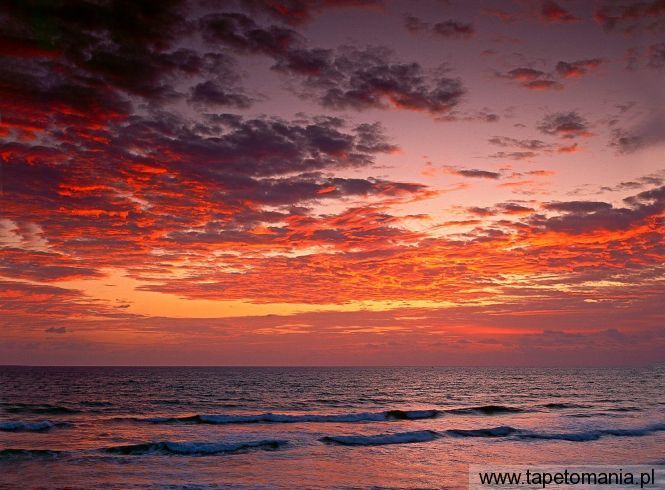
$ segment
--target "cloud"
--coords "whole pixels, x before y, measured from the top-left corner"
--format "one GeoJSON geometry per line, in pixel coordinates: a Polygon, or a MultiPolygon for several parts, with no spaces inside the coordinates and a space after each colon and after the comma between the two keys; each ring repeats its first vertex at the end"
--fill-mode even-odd
{"type": "Polygon", "coordinates": [[[548,79],[549,75],[540,70],[526,67],[520,67],[511,70],[504,74],[500,73],[496,73],[498,77],[518,82],[523,87],[533,90],[554,90],[563,89],[562,85],[554,80],[548,79]]]}
{"type": "Polygon", "coordinates": [[[414,33],[420,32],[429,28],[429,24],[423,21],[417,17],[409,14],[404,16],[404,25],[409,32],[414,33]]]}
{"type": "Polygon", "coordinates": [[[198,104],[203,107],[220,106],[226,106],[235,107],[240,109],[247,108],[251,105],[251,99],[243,94],[230,92],[223,86],[210,80],[200,83],[193,87],[191,91],[190,102],[194,104],[198,104]]]}
{"type": "Polygon", "coordinates": [[[591,59],[579,60],[570,62],[560,61],[555,65],[554,70],[550,73],[530,67],[519,67],[504,73],[496,72],[497,77],[518,82],[521,86],[532,90],[560,90],[564,88],[564,85],[556,79],[563,80],[581,77],[596,69],[604,63],[604,60],[599,58],[593,58],[591,59]]]}
{"type": "Polygon", "coordinates": [[[516,147],[525,150],[536,151],[550,149],[552,146],[538,139],[517,139],[509,137],[499,136],[494,136],[488,140],[489,143],[501,147],[516,147]]]}
{"type": "Polygon", "coordinates": [[[611,192],[618,191],[630,190],[632,191],[642,189],[649,186],[662,186],[665,182],[665,169],[663,171],[640,177],[634,180],[621,182],[614,186],[605,186],[601,187],[601,191],[607,191],[611,192]]]}
{"type": "Polygon", "coordinates": [[[564,78],[577,78],[583,76],[591,70],[598,68],[605,61],[599,58],[595,58],[593,59],[582,60],[571,62],[566,62],[562,61],[558,62],[555,68],[559,75],[564,78]]]}
{"type": "Polygon", "coordinates": [[[504,75],[503,76],[512,80],[515,80],[523,82],[534,81],[546,74],[542,71],[531,68],[522,67],[511,70],[504,75]]]}
{"type": "MultiPolygon", "coordinates": [[[[501,173],[492,171],[477,169],[467,169],[448,165],[440,167],[441,170],[451,175],[455,175],[468,178],[497,179],[501,178],[501,173]]],[[[423,174],[428,175],[433,175],[436,169],[430,164],[428,164],[423,174]]]]}
{"type": "Polygon", "coordinates": [[[541,11],[541,15],[542,19],[548,22],[559,23],[569,23],[576,22],[578,19],[568,11],[562,7],[557,3],[553,1],[544,1],[541,11]]]}
{"type": "Polygon", "coordinates": [[[561,137],[567,139],[591,135],[589,123],[581,116],[577,112],[572,111],[568,112],[559,112],[546,115],[539,124],[538,128],[542,133],[561,137]]]}
{"type": "Polygon", "coordinates": [[[489,156],[492,158],[514,160],[526,160],[534,157],[538,155],[538,153],[531,151],[514,151],[510,152],[500,151],[489,156]]]}
{"type": "Polygon", "coordinates": [[[612,130],[610,136],[610,146],[614,148],[620,154],[631,154],[642,150],[648,148],[661,145],[665,143],[665,116],[656,111],[651,113],[640,123],[628,129],[618,128],[612,130]]]}
{"type": "Polygon", "coordinates": [[[652,220],[662,219],[662,215],[665,210],[665,187],[658,187],[624,199],[624,203],[629,206],[617,208],[608,203],[591,201],[576,201],[553,203],[546,204],[544,208],[562,212],[563,214],[547,218],[540,216],[534,217],[530,222],[536,226],[543,227],[548,230],[578,235],[596,230],[616,231],[629,229],[652,220]]]}
{"type": "Polygon", "coordinates": [[[127,314],[119,313],[108,304],[85,296],[81,291],[49,285],[40,285],[32,283],[18,281],[0,280],[0,306],[3,312],[3,333],[9,336],[9,331],[17,326],[24,331],[33,329],[43,331],[48,328],[60,328],[57,324],[64,320],[75,321],[82,318],[96,318],[100,319],[127,318],[127,314]]]}
{"type": "Polygon", "coordinates": [[[652,0],[648,1],[633,1],[605,2],[597,8],[594,14],[594,19],[608,31],[618,30],[627,33],[637,32],[641,30],[652,31],[656,32],[663,27],[663,23],[665,15],[665,4],[660,0],[652,0]]]}
{"type": "Polygon", "coordinates": [[[280,21],[293,25],[300,25],[311,21],[316,16],[328,9],[360,9],[380,11],[384,9],[384,0],[282,0],[278,2],[270,0],[236,0],[235,2],[229,1],[234,8],[244,10],[253,15],[260,13],[267,14],[280,21]]]}
{"type": "Polygon", "coordinates": [[[660,43],[649,46],[648,53],[648,62],[647,66],[650,68],[659,70],[665,67],[665,43],[660,43]]]}
{"type": "Polygon", "coordinates": [[[465,177],[475,178],[498,179],[500,178],[501,174],[497,172],[488,171],[475,169],[462,169],[455,172],[458,175],[465,177]]]}
{"type": "MultiPolygon", "coordinates": [[[[250,351],[266,360],[285,355],[277,338],[298,352],[346,354],[343,338],[355,341],[348,358],[362,359],[367,350],[394,355],[384,341],[439,359],[461,345],[475,346],[480,360],[487,346],[519,353],[527,346],[554,350],[563,338],[582,349],[597,345],[609,349],[619,334],[647,346],[650,340],[631,331],[657,324],[661,273],[663,192],[658,176],[626,181],[600,190],[636,193],[619,204],[600,201],[539,201],[538,196],[492,204],[486,197],[425,216],[418,201],[470,187],[477,178],[505,193],[535,192],[551,171],[439,167],[454,182],[438,187],[391,178],[388,167],[399,148],[380,124],[352,117],[317,116],[310,103],[307,115],[275,117],[262,114],[255,94],[244,88],[241,67],[269,67],[296,91],[330,110],[398,109],[424,112],[440,120],[495,121],[498,116],[487,108],[460,109],[467,92],[453,73],[408,60],[381,47],[314,47],[296,29],[328,8],[381,8],[380,1],[264,1],[191,4],[177,2],[99,3],[78,2],[0,5],[7,29],[0,38],[1,69],[2,201],[0,229],[0,300],[3,359],[32,352],[78,359],[87,352],[133,363],[135,353],[180,355],[174,350],[241,357],[250,351]],[[321,309],[340,304],[363,311],[245,317],[239,320],[151,318],[133,314],[146,291],[172,294],[169,301],[200,299],[241,302],[266,312],[276,302],[321,309]],[[112,301],[86,296],[85,292],[60,286],[76,281],[112,284],[116,273],[139,287],[132,294],[118,281],[112,301]],[[428,307],[372,312],[412,304],[428,307]],[[609,320],[622,322],[620,329],[606,331],[609,320]],[[580,324],[598,331],[579,335],[580,324]],[[48,30],[33,19],[50,19],[48,30]]],[[[539,130],[557,139],[552,144],[530,137],[493,136],[488,142],[500,151],[492,157],[518,160],[579,149],[575,138],[588,135],[591,125],[576,111],[545,116],[539,130]]],[[[530,89],[593,72],[597,58],[562,61],[550,70],[526,63],[503,77],[530,89]]],[[[631,140],[616,145],[643,147],[659,141],[658,118],[646,124],[617,123],[631,140]]],[[[444,35],[466,38],[473,33],[472,25],[448,20],[441,29],[444,35]]],[[[651,68],[660,68],[660,49],[655,44],[651,68]]],[[[424,31],[421,20],[406,25],[424,31]]]]}
{"type": "Polygon", "coordinates": [[[304,38],[291,29],[275,26],[261,27],[244,14],[209,14],[199,21],[205,37],[211,44],[221,43],[239,52],[265,55],[275,59],[274,70],[297,77],[302,81],[303,88],[326,108],[343,109],[393,108],[428,112],[435,115],[446,114],[459,104],[465,92],[460,80],[442,75],[429,76],[419,63],[397,61],[390,50],[378,46],[361,49],[346,46],[336,50],[306,47],[304,38]]]}
{"type": "Polygon", "coordinates": [[[473,207],[467,208],[467,211],[473,215],[484,217],[498,216],[502,214],[519,216],[520,215],[528,215],[534,212],[534,208],[517,203],[509,202],[504,203],[500,203],[492,207],[473,207]]]}
{"type": "Polygon", "coordinates": [[[466,39],[471,37],[474,35],[475,31],[472,24],[451,20],[435,23],[432,28],[432,32],[447,39],[466,39]]]}
{"type": "MultiPolygon", "coordinates": [[[[305,88],[313,90],[321,104],[325,107],[339,109],[351,108],[359,110],[371,108],[394,108],[428,112],[434,115],[444,115],[456,107],[461,101],[465,91],[460,80],[441,75],[429,77],[418,63],[404,63],[394,60],[391,52],[383,48],[369,48],[361,50],[347,46],[328,58],[325,63],[320,63],[320,69],[306,77],[304,84],[305,88]]],[[[291,70],[290,65],[278,65],[276,69],[291,70]]]]}
{"type": "Polygon", "coordinates": [[[570,201],[566,202],[558,202],[548,203],[544,205],[545,209],[577,214],[583,214],[592,213],[600,211],[606,211],[612,208],[611,204],[605,202],[583,201],[570,201]]]}
{"type": "Polygon", "coordinates": [[[482,14],[491,17],[493,17],[507,23],[515,21],[519,18],[518,14],[499,9],[485,8],[482,10],[482,14]]]}
{"type": "Polygon", "coordinates": [[[404,18],[404,25],[409,32],[413,34],[426,31],[434,35],[453,40],[458,39],[469,39],[475,35],[475,30],[473,24],[454,20],[447,20],[436,22],[430,28],[430,24],[413,15],[408,14],[404,18]]]}
{"type": "Polygon", "coordinates": [[[563,88],[561,84],[555,81],[551,80],[534,80],[536,81],[527,82],[522,85],[527,88],[533,90],[544,90],[542,91],[551,90],[559,90],[563,88]]]}

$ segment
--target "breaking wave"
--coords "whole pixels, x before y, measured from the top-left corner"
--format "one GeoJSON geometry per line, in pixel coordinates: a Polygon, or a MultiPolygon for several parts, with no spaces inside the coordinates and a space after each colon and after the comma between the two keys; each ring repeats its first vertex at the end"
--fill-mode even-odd
{"type": "Polygon", "coordinates": [[[19,413],[42,414],[50,414],[54,415],[79,413],[81,411],[62,406],[46,404],[32,404],[16,403],[14,404],[4,404],[3,410],[8,413],[19,413]]]}
{"type": "Polygon", "coordinates": [[[588,405],[579,404],[562,402],[552,402],[554,403],[549,403],[542,405],[544,408],[553,409],[573,409],[590,408],[590,406],[588,405]]]}
{"type": "Polygon", "coordinates": [[[197,415],[178,417],[129,418],[129,420],[138,422],[157,423],[228,424],[269,423],[289,423],[324,422],[343,423],[385,421],[398,420],[407,420],[430,419],[439,416],[442,412],[438,410],[388,410],[390,411],[371,413],[372,412],[341,414],[279,414],[269,413],[244,415],[240,414],[202,415],[197,415]]]}
{"type": "Polygon", "coordinates": [[[235,443],[203,442],[174,442],[170,441],[152,442],[127,445],[104,448],[103,451],[108,453],[122,455],[140,455],[155,454],[178,455],[189,455],[196,456],[229,454],[245,452],[251,450],[277,450],[289,443],[284,440],[260,440],[235,443]]]}
{"type": "Polygon", "coordinates": [[[661,431],[665,431],[665,423],[661,424],[653,424],[645,427],[635,428],[617,428],[595,429],[585,431],[573,432],[538,432],[506,426],[490,428],[474,429],[450,429],[444,432],[449,436],[458,437],[512,437],[524,440],[534,439],[547,440],[558,440],[579,442],[594,441],[606,436],[625,437],[638,437],[650,435],[661,431]]]}
{"type": "Polygon", "coordinates": [[[61,451],[50,450],[34,449],[20,449],[11,448],[7,449],[0,450],[0,460],[19,458],[26,458],[49,457],[55,457],[62,453],[61,451]]]}
{"type": "Polygon", "coordinates": [[[661,424],[654,424],[640,428],[632,428],[598,429],[586,431],[565,433],[545,433],[525,432],[518,436],[522,439],[535,439],[556,440],[573,441],[577,442],[594,441],[606,436],[625,437],[640,437],[650,435],[661,431],[665,431],[665,423],[661,424]]]}
{"type": "Polygon", "coordinates": [[[454,437],[505,437],[520,431],[518,429],[508,426],[498,426],[500,427],[476,429],[450,429],[446,431],[446,434],[454,437]]]}
{"type": "Polygon", "coordinates": [[[446,410],[446,413],[457,414],[465,414],[488,415],[494,415],[512,413],[520,413],[525,411],[525,409],[500,405],[484,405],[486,406],[481,406],[462,408],[452,409],[446,410]]]}
{"type": "Polygon", "coordinates": [[[333,436],[327,436],[320,439],[320,441],[329,444],[335,444],[353,446],[371,446],[393,444],[415,443],[431,441],[441,436],[437,432],[428,430],[404,432],[399,433],[370,435],[355,435],[333,436]]]}
{"type": "Polygon", "coordinates": [[[27,421],[8,421],[0,422],[0,431],[11,432],[40,432],[49,430],[56,427],[69,427],[73,424],[65,422],[54,422],[46,420],[46,421],[29,422],[27,421]]]}

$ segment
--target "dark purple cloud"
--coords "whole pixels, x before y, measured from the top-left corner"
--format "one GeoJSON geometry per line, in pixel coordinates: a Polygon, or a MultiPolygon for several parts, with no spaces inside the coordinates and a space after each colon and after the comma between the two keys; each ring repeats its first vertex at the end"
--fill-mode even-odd
{"type": "MultiPolygon", "coordinates": [[[[610,203],[594,201],[576,201],[549,203],[545,205],[546,209],[562,213],[551,217],[536,215],[529,220],[529,224],[538,228],[543,228],[550,231],[561,232],[575,235],[600,230],[614,231],[625,230],[632,228],[651,219],[658,219],[665,211],[665,187],[658,187],[624,199],[625,207],[615,207],[610,203]]],[[[650,238],[660,242],[660,237],[655,234],[650,238]]],[[[660,243],[660,249],[664,245],[660,243]]]]}
{"type": "Polygon", "coordinates": [[[659,70],[665,68],[665,43],[660,43],[649,46],[648,51],[648,61],[647,66],[650,68],[659,70]]]}
{"type": "Polygon", "coordinates": [[[586,119],[573,110],[569,112],[559,112],[546,115],[538,125],[538,129],[545,134],[558,136],[562,138],[573,138],[590,135],[590,126],[586,119]]]}
{"type": "Polygon", "coordinates": [[[466,39],[472,37],[475,32],[473,25],[469,23],[465,23],[453,20],[449,20],[445,21],[439,22],[432,26],[432,32],[437,35],[441,36],[448,39],[466,39]]]}
{"type": "Polygon", "coordinates": [[[552,146],[542,141],[535,139],[519,139],[501,136],[494,136],[488,140],[489,143],[501,147],[516,147],[523,150],[535,151],[548,149],[552,146]]]}
{"type": "Polygon", "coordinates": [[[267,55],[275,60],[274,70],[297,77],[302,80],[303,89],[325,107],[339,109],[395,108],[427,112],[437,115],[448,113],[459,104],[465,92],[460,80],[441,75],[429,75],[419,63],[397,61],[392,52],[386,48],[372,47],[362,49],[343,47],[336,50],[306,47],[304,38],[292,29],[275,26],[261,27],[245,14],[208,14],[199,21],[206,38],[210,43],[221,43],[230,48],[243,53],[267,55]]]}
{"type": "Polygon", "coordinates": [[[629,1],[622,0],[616,1],[605,1],[597,8],[594,14],[594,19],[604,27],[608,31],[618,30],[627,33],[637,32],[641,30],[658,31],[665,27],[665,2],[661,0],[629,1]]]}
{"type": "Polygon", "coordinates": [[[404,18],[404,25],[409,32],[414,33],[420,32],[425,30],[429,28],[429,24],[423,21],[419,18],[413,15],[406,15],[404,18]]]}
{"type": "Polygon", "coordinates": [[[594,58],[592,59],[581,60],[570,62],[566,62],[562,61],[558,62],[555,68],[556,72],[563,78],[571,78],[580,77],[588,73],[589,71],[598,67],[605,61],[599,58],[594,58]]]}

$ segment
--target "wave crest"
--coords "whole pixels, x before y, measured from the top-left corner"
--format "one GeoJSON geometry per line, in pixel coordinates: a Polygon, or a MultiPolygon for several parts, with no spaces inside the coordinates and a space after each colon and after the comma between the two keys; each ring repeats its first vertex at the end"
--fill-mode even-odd
{"type": "Polygon", "coordinates": [[[279,414],[269,413],[244,415],[242,414],[196,415],[180,417],[166,417],[134,418],[128,419],[137,422],[158,423],[182,423],[205,424],[238,424],[261,423],[311,423],[322,422],[343,423],[366,422],[375,422],[397,420],[415,420],[435,418],[442,413],[438,410],[391,410],[383,412],[370,412],[339,414],[279,414]]]}
{"type": "Polygon", "coordinates": [[[23,458],[50,457],[55,457],[62,453],[61,451],[52,450],[32,449],[24,449],[11,448],[0,450],[0,460],[4,459],[23,458]]]}
{"type": "Polygon", "coordinates": [[[244,452],[251,450],[276,450],[289,443],[284,440],[260,440],[235,443],[201,442],[175,442],[169,441],[153,442],[111,447],[102,450],[108,453],[123,455],[138,455],[157,454],[202,456],[207,455],[211,455],[230,454],[244,452]]]}
{"type": "Polygon", "coordinates": [[[520,431],[518,429],[508,426],[498,426],[500,427],[476,429],[450,429],[446,431],[446,434],[456,437],[505,437],[520,431]]]}
{"type": "Polygon", "coordinates": [[[45,404],[35,404],[16,403],[12,404],[4,404],[3,410],[8,413],[12,413],[49,414],[53,415],[64,414],[70,414],[79,413],[79,410],[57,405],[45,404]]]}
{"type": "Polygon", "coordinates": [[[47,421],[38,421],[34,422],[24,421],[10,421],[0,422],[0,431],[11,432],[41,432],[49,430],[56,427],[69,427],[73,424],[65,422],[54,422],[46,420],[47,421]]]}
{"type": "Polygon", "coordinates": [[[485,405],[483,406],[479,406],[446,410],[446,413],[455,414],[465,414],[488,415],[492,415],[512,413],[520,413],[526,411],[521,408],[499,405],[485,405]]]}
{"type": "Polygon", "coordinates": [[[356,435],[334,436],[327,436],[320,439],[320,441],[329,444],[335,444],[353,446],[371,446],[393,444],[415,443],[422,442],[428,442],[440,437],[437,432],[429,430],[373,435],[356,435]]]}

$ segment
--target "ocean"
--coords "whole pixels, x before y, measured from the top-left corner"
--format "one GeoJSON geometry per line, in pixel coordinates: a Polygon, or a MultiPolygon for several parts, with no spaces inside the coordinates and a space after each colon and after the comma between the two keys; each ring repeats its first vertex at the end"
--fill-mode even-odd
{"type": "Polygon", "coordinates": [[[469,465],[665,464],[665,368],[469,368],[417,367],[391,368],[75,367],[0,367],[0,487],[9,489],[68,488],[138,489],[371,488],[467,488],[469,465]]]}

